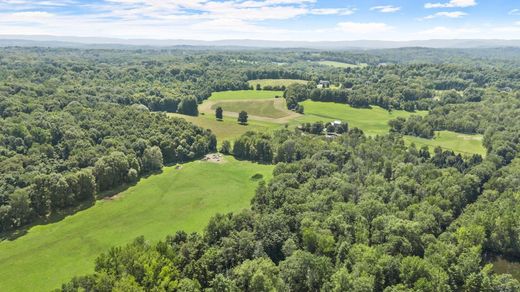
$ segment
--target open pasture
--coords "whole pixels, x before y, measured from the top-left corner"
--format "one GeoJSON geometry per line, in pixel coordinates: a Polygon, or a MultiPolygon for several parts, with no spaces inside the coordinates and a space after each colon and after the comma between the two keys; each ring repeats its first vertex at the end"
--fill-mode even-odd
{"type": "Polygon", "coordinates": [[[67,217],[55,223],[31,227],[26,234],[13,240],[3,240],[0,244],[0,291],[48,291],[71,279],[74,275],[82,275],[93,270],[95,257],[113,246],[123,245],[142,235],[148,240],[160,240],[178,230],[184,230],[188,232],[201,232],[213,214],[239,211],[248,207],[258,182],[257,176],[268,180],[271,176],[273,166],[241,161],[226,156],[220,163],[199,161],[164,168],[162,173],[143,179],[137,184],[111,198],[98,201],[94,206],[67,217]]]}

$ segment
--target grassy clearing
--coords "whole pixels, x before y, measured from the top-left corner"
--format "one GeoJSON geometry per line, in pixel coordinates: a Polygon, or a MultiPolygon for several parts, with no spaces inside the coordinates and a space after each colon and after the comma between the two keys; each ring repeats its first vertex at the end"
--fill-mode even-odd
{"type": "Polygon", "coordinates": [[[296,123],[323,121],[326,122],[337,120],[347,121],[351,127],[357,127],[361,129],[369,135],[382,135],[388,133],[389,128],[388,123],[389,120],[399,117],[407,117],[413,114],[425,115],[427,112],[421,112],[411,113],[404,111],[395,110],[390,113],[385,109],[375,106],[366,109],[354,108],[348,105],[344,104],[325,102],[316,102],[308,100],[301,103],[304,106],[305,112],[304,116],[295,120],[296,123]]]}
{"type": "Polygon", "coordinates": [[[493,270],[497,273],[502,274],[511,274],[515,279],[520,280],[520,262],[512,262],[500,257],[498,258],[492,262],[493,266],[493,270]]]}
{"type": "MultiPolygon", "coordinates": [[[[253,118],[249,118],[249,125],[246,126],[238,125],[235,118],[226,116],[223,122],[216,121],[213,113],[209,113],[196,117],[192,117],[177,115],[204,128],[209,128],[215,133],[219,141],[228,140],[233,140],[249,130],[253,130],[266,132],[281,128],[286,124],[293,127],[302,123],[319,121],[328,122],[336,120],[347,121],[351,127],[357,127],[363,130],[367,135],[384,135],[389,131],[388,121],[398,117],[402,117],[406,118],[413,114],[426,116],[427,111],[420,111],[413,113],[403,111],[395,110],[389,113],[387,110],[376,106],[366,109],[354,108],[348,105],[335,103],[323,102],[316,102],[308,100],[301,103],[305,109],[305,115],[293,118],[291,117],[284,119],[284,123],[276,123],[268,121],[257,121],[253,118]]],[[[444,149],[449,149],[461,154],[478,154],[485,155],[486,151],[482,145],[482,135],[466,135],[449,131],[441,131],[436,133],[435,139],[426,139],[409,136],[403,137],[408,144],[414,143],[419,147],[426,145],[432,150],[438,146],[444,149]]],[[[245,110],[250,114],[258,109],[245,110]]],[[[258,107],[254,103],[250,103],[252,107],[258,107]]],[[[261,115],[270,115],[264,111],[261,115]]]]}
{"type": "MultiPolygon", "coordinates": [[[[426,115],[427,111],[420,111],[413,113],[395,110],[390,113],[385,109],[375,106],[369,109],[361,109],[342,104],[308,101],[302,103],[305,109],[305,116],[294,120],[290,124],[299,124],[305,122],[313,122],[320,121],[329,122],[335,120],[347,121],[351,127],[357,127],[361,129],[368,135],[382,135],[388,133],[389,128],[388,121],[398,117],[402,117],[406,118],[413,114],[420,115],[426,115]]],[[[482,135],[467,135],[449,131],[438,131],[434,139],[426,139],[409,136],[403,137],[408,144],[414,143],[419,147],[426,145],[432,150],[438,146],[444,149],[449,149],[462,154],[477,154],[486,155],[485,149],[482,145],[482,135]]]]}
{"type": "Polygon", "coordinates": [[[219,102],[212,105],[211,109],[215,109],[219,106],[223,108],[224,112],[228,111],[238,113],[243,110],[247,112],[250,115],[273,118],[280,118],[288,116],[289,114],[287,110],[282,110],[275,107],[275,100],[257,100],[255,101],[245,101],[223,102],[219,102]]]}
{"type": "Polygon", "coordinates": [[[472,135],[462,134],[450,131],[439,131],[435,133],[435,139],[426,139],[417,137],[407,136],[405,138],[406,143],[415,143],[416,147],[429,146],[432,152],[434,148],[439,146],[445,150],[447,149],[452,150],[457,153],[466,154],[476,154],[485,155],[486,151],[482,144],[483,135],[472,135]]]}
{"type": "Polygon", "coordinates": [[[150,176],[112,199],[99,201],[92,207],[52,224],[37,226],[30,229],[27,234],[12,241],[4,241],[0,243],[0,291],[49,291],[75,275],[91,272],[94,267],[94,259],[102,252],[113,246],[126,244],[138,236],[143,235],[149,240],[153,241],[162,239],[167,235],[181,229],[190,232],[201,231],[211,216],[218,212],[238,211],[248,207],[258,182],[251,177],[259,173],[266,179],[270,179],[273,167],[235,160],[231,157],[225,157],[225,163],[218,163],[197,161],[185,164],[179,169],[175,167],[166,167],[162,174],[150,176]]]}
{"type": "Polygon", "coordinates": [[[238,91],[229,91],[215,92],[210,96],[209,100],[215,101],[218,100],[237,100],[244,99],[242,100],[259,99],[272,99],[277,96],[282,97],[283,95],[283,91],[263,91],[249,90],[242,90],[238,91]]]}
{"type": "Polygon", "coordinates": [[[257,84],[260,84],[261,87],[268,86],[286,86],[286,87],[292,84],[307,84],[308,81],[304,80],[294,79],[255,79],[257,80],[252,80],[248,81],[249,84],[255,88],[256,88],[257,84]]]}
{"type": "Polygon", "coordinates": [[[182,118],[196,125],[206,129],[210,129],[217,137],[219,145],[223,140],[230,140],[231,142],[243,134],[248,131],[254,131],[267,132],[277,128],[281,125],[272,123],[252,120],[250,119],[247,125],[241,125],[237,123],[237,119],[232,117],[224,117],[223,121],[217,121],[214,114],[199,115],[198,117],[189,116],[178,114],[169,114],[169,115],[182,118]]]}
{"type": "Polygon", "coordinates": [[[363,68],[368,66],[368,65],[364,63],[358,64],[353,64],[340,62],[332,61],[319,61],[318,64],[335,67],[340,68],[363,68]]]}

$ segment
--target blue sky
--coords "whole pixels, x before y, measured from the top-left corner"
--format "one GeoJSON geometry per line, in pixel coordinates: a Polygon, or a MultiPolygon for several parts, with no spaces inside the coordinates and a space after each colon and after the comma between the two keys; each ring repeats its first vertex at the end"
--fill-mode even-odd
{"type": "Polygon", "coordinates": [[[520,0],[303,0],[0,0],[0,34],[15,34],[163,39],[199,39],[204,40],[237,39],[300,40],[314,41],[365,40],[408,40],[442,38],[452,39],[457,38],[520,39],[520,0]]]}

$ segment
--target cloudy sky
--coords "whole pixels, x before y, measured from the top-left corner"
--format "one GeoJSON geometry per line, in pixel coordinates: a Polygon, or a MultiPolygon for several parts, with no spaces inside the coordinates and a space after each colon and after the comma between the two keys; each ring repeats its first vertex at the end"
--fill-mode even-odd
{"type": "Polygon", "coordinates": [[[208,40],[231,39],[300,40],[310,41],[375,39],[382,40],[403,40],[441,38],[481,38],[520,39],[520,0],[309,0],[0,0],[0,34],[50,35],[71,36],[170,39],[193,39],[208,40]]]}

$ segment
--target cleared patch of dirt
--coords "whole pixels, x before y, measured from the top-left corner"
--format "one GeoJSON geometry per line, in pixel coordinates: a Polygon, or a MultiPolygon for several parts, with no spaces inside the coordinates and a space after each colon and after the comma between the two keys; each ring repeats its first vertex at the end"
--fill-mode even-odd
{"type": "Polygon", "coordinates": [[[215,163],[224,163],[225,161],[224,157],[222,154],[218,153],[214,153],[212,154],[208,154],[201,160],[203,161],[215,163]]]}
{"type": "Polygon", "coordinates": [[[122,195],[120,194],[116,194],[116,195],[105,197],[102,199],[105,201],[113,201],[118,200],[122,198],[122,195]]]}

